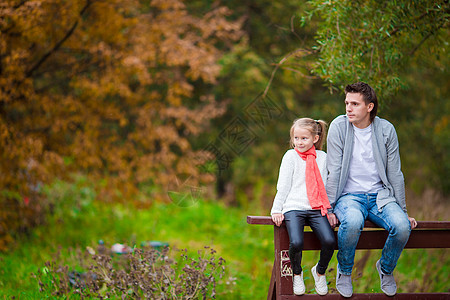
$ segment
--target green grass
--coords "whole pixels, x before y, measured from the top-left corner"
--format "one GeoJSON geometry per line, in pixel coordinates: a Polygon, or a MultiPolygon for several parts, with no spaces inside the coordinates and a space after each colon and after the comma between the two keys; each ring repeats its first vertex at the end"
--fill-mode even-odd
{"type": "MultiPolygon", "coordinates": [[[[101,238],[106,244],[121,243],[139,246],[141,242],[155,240],[168,242],[171,247],[186,248],[193,253],[205,246],[211,246],[226,260],[227,274],[219,283],[217,290],[219,299],[266,299],[273,260],[273,232],[271,226],[247,225],[245,216],[261,214],[260,209],[256,208],[246,212],[239,208],[229,207],[215,201],[199,201],[183,207],[171,203],[167,204],[156,203],[149,208],[140,210],[122,205],[112,205],[93,200],[95,195],[88,193],[82,197],[74,196],[74,190],[56,196],[62,208],[49,220],[48,225],[35,229],[30,236],[22,238],[11,252],[0,254],[0,297],[7,298],[15,296],[21,299],[34,299],[44,297],[39,293],[37,281],[29,275],[43,267],[59,248],[69,262],[74,248],[84,249],[88,246],[95,247],[101,238]]],[[[400,292],[448,292],[450,287],[449,274],[450,257],[447,249],[441,250],[405,250],[400,259],[395,272],[400,292]]],[[[380,292],[378,275],[375,271],[375,263],[381,252],[377,251],[357,251],[356,266],[354,273],[354,292],[380,292]]],[[[314,285],[308,271],[318,259],[318,251],[305,251],[303,261],[307,289],[312,290],[314,285]]],[[[330,266],[331,270],[327,276],[332,292],[334,287],[336,259],[334,255],[330,266]]]]}

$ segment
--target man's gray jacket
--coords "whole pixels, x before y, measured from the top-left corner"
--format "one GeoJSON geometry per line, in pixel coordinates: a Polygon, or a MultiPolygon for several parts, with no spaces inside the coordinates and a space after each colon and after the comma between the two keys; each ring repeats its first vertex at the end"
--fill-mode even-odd
{"type": "MultiPolygon", "coordinates": [[[[379,210],[389,202],[396,201],[406,214],[405,189],[404,178],[401,167],[398,138],[394,126],[386,120],[376,117],[372,123],[372,137],[373,153],[376,166],[384,188],[378,192],[377,199],[377,205],[379,210]]],[[[327,194],[332,208],[334,208],[336,202],[341,195],[348,179],[350,161],[352,154],[354,139],[354,131],[353,127],[344,114],[334,119],[329,127],[327,142],[327,160],[328,178],[326,186],[327,194]]]]}

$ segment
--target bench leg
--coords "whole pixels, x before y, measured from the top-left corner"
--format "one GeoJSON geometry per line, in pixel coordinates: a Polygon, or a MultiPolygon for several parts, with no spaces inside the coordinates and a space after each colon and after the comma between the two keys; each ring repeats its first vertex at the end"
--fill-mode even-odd
{"type": "Polygon", "coordinates": [[[267,300],[276,300],[276,270],[275,261],[272,270],[271,278],[270,283],[267,300]]]}

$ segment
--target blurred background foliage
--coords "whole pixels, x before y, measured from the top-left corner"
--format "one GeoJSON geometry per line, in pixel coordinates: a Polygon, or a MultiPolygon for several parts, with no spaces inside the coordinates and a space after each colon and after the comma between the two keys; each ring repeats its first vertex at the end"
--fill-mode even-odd
{"type": "MultiPolygon", "coordinates": [[[[450,164],[447,153],[450,146],[449,113],[449,1],[366,1],[172,0],[72,0],[5,0],[0,3],[0,265],[0,297],[44,298],[28,275],[42,267],[59,249],[66,262],[75,268],[73,247],[80,251],[89,246],[95,248],[101,238],[108,244],[118,242],[133,246],[152,239],[167,241],[170,246],[195,250],[211,244],[227,262],[227,274],[218,284],[217,297],[239,299],[265,297],[273,260],[272,232],[270,228],[247,226],[245,215],[268,215],[273,200],[281,157],[289,147],[289,128],[295,118],[306,116],[330,122],[344,112],[342,88],[361,79],[376,88],[381,104],[379,115],[395,124],[399,138],[403,170],[406,180],[409,213],[419,220],[449,220],[450,164]]],[[[400,292],[448,291],[448,250],[408,250],[402,255],[396,273],[400,292]]],[[[361,292],[381,292],[372,284],[378,280],[371,270],[379,252],[358,252],[355,289],[361,292]]],[[[305,265],[317,258],[318,252],[305,252],[305,265]]]]}
{"type": "MultiPolygon", "coordinates": [[[[0,250],[6,250],[17,235],[45,222],[48,215],[57,214],[55,201],[64,201],[64,197],[51,199],[44,193],[47,185],[57,182],[77,182],[81,178],[96,185],[85,198],[107,203],[126,203],[138,208],[147,208],[154,204],[174,201],[174,193],[197,192],[204,196],[247,211],[252,209],[266,215],[272,203],[281,157],[288,148],[289,128],[294,118],[307,116],[329,122],[344,111],[342,87],[361,79],[376,88],[382,105],[379,114],[396,125],[408,192],[425,197],[430,190],[444,201],[448,200],[450,165],[446,155],[449,145],[449,21],[449,1],[284,1],[248,0],[240,1],[118,0],[32,1],[6,0],[0,4],[0,250]]],[[[76,215],[86,203],[80,202],[77,206],[64,208],[76,215]]]]}

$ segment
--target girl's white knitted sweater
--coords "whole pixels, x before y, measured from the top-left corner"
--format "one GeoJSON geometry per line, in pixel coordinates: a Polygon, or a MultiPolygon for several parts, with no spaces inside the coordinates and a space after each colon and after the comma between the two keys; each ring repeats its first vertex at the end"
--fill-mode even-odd
{"type": "MultiPolygon", "coordinates": [[[[271,215],[275,213],[285,213],[294,210],[312,210],[307,195],[305,177],[305,173],[306,163],[294,149],[289,149],[284,155],[281,163],[277,185],[277,192],[272,206],[271,215]]],[[[326,159],[327,154],[324,151],[316,150],[317,155],[316,160],[324,185],[326,185],[327,176],[326,159]]]]}

